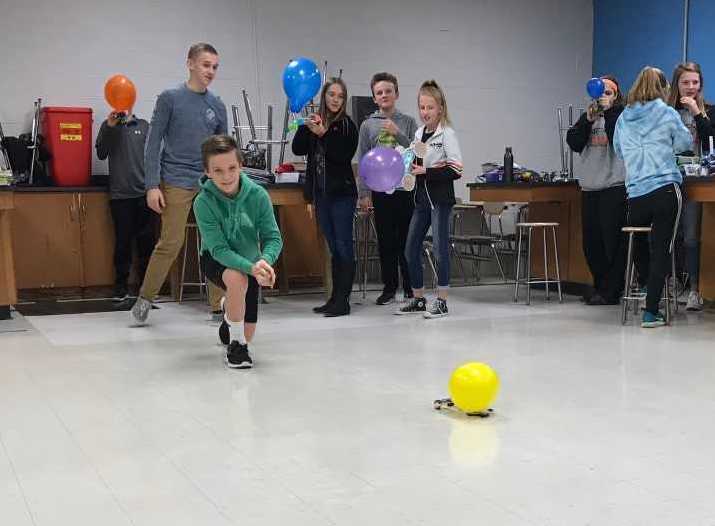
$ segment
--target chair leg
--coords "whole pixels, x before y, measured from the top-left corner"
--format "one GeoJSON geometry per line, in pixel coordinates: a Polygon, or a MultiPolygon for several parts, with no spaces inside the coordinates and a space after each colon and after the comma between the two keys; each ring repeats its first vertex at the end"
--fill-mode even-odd
{"type": "Polygon", "coordinates": [[[557,286],[559,301],[561,304],[563,301],[563,297],[561,284],[560,273],[559,258],[558,251],[557,236],[556,227],[551,227],[553,236],[554,248],[554,253],[556,274],[557,286]]]}
{"type": "Polygon", "coordinates": [[[523,228],[517,227],[519,231],[518,236],[517,260],[515,267],[515,283],[514,302],[518,302],[518,296],[520,277],[521,256],[522,252],[522,242],[523,228]]]}
{"type": "Polygon", "coordinates": [[[507,283],[507,281],[504,270],[499,253],[494,243],[492,243],[491,248],[494,254],[496,263],[497,263],[502,279],[504,283],[507,283]]]}
{"type": "Polygon", "coordinates": [[[198,280],[199,282],[199,291],[200,299],[204,299],[204,294],[205,292],[207,301],[209,300],[208,295],[208,284],[207,284],[201,268],[200,259],[200,254],[201,240],[200,233],[197,226],[196,231],[196,247],[198,280]]]}
{"type": "Polygon", "coordinates": [[[622,324],[625,325],[627,321],[627,315],[629,299],[631,294],[633,274],[633,232],[629,232],[627,254],[627,262],[625,274],[624,295],[622,302],[622,324]]]}

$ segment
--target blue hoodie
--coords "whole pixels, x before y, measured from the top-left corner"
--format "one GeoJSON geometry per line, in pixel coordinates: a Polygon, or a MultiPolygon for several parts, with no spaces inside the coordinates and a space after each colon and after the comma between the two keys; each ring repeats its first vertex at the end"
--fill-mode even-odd
{"type": "Polygon", "coordinates": [[[671,183],[682,184],[682,177],[676,163],[675,154],[691,149],[692,135],[683,124],[679,114],[660,99],[627,106],[616,122],[613,145],[617,156],[624,160],[626,168],[626,187],[629,198],[640,197],[671,183]]]}

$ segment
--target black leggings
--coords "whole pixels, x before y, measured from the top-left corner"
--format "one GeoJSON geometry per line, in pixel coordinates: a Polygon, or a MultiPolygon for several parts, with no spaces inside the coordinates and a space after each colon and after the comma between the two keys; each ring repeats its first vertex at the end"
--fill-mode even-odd
{"type": "Polygon", "coordinates": [[[654,314],[658,313],[658,308],[666,276],[670,274],[670,259],[673,248],[673,243],[682,205],[682,197],[680,188],[677,184],[671,183],[645,195],[629,199],[628,224],[632,226],[650,226],[652,230],[649,238],[643,235],[634,235],[634,251],[635,263],[639,276],[639,284],[647,286],[646,310],[654,314]]]}

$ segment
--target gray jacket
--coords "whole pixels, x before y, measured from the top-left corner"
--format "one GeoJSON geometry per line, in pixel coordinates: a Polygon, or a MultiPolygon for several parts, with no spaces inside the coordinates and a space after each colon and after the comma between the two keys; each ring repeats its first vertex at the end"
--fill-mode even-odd
{"type": "MultiPolygon", "coordinates": [[[[371,149],[381,144],[380,137],[385,120],[389,118],[396,124],[400,132],[395,139],[397,144],[393,144],[392,146],[400,145],[406,148],[410,145],[417,129],[417,124],[414,118],[410,116],[397,111],[390,117],[386,116],[380,112],[376,111],[365,119],[361,124],[359,134],[358,159],[361,159],[371,149]]],[[[360,176],[358,178],[359,197],[364,197],[371,192],[360,176]]],[[[387,147],[391,144],[385,144],[387,147]]]]}

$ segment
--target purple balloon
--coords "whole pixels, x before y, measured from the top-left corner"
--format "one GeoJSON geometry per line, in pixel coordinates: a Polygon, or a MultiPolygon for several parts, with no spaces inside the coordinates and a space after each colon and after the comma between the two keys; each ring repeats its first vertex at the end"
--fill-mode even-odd
{"type": "Polygon", "coordinates": [[[381,192],[392,192],[400,185],[405,169],[403,159],[399,152],[391,148],[379,146],[372,149],[365,154],[360,161],[359,166],[359,174],[371,190],[381,192]]]}

